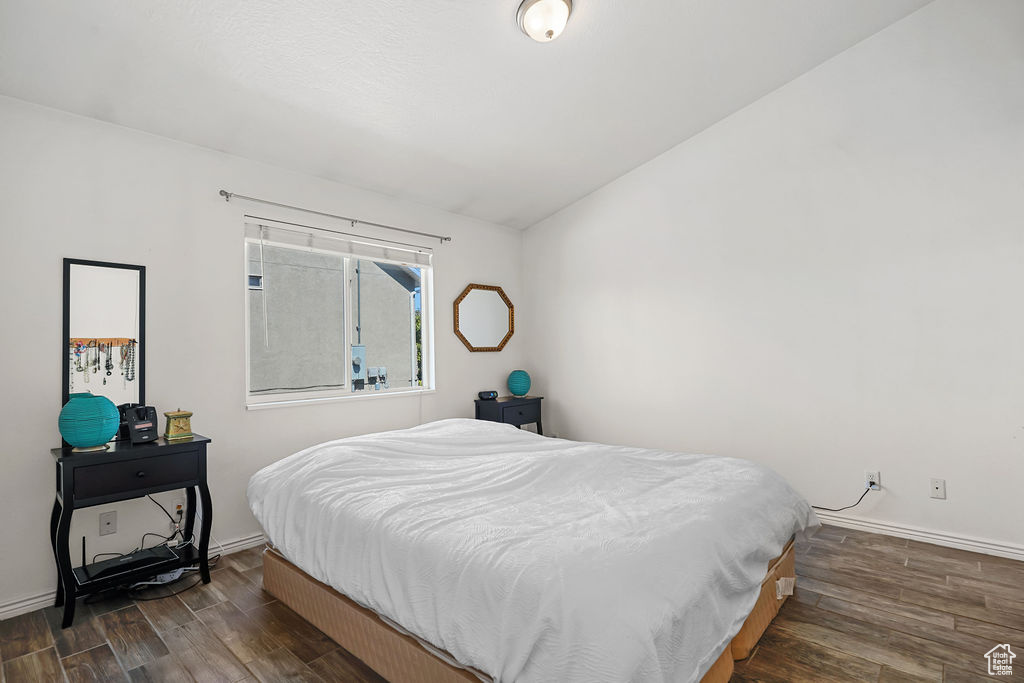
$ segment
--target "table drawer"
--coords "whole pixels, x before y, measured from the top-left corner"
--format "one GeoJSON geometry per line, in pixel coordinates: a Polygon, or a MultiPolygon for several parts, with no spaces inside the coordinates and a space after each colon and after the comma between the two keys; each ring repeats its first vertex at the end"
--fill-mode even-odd
{"type": "Polygon", "coordinates": [[[540,405],[539,401],[535,401],[529,403],[504,407],[502,413],[502,422],[513,425],[520,425],[537,422],[540,418],[540,405]]]}
{"type": "Polygon", "coordinates": [[[111,463],[76,468],[74,474],[75,497],[79,499],[92,498],[138,490],[170,485],[180,482],[190,482],[199,478],[199,454],[195,452],[187,452],[156,457],[140,458],[111,463]]]}

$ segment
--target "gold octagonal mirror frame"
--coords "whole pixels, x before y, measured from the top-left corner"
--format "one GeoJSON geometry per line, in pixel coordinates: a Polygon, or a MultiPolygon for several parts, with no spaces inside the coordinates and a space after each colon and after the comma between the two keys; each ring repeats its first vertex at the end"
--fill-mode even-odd
{"type": "Polygon", "coordinates": [[[501,287],[474,283],[470,283],[455,300],[453,306],[454,332],[470,352],[497,352],[502,350],[515,331],[514,322],[514,306],[501,287]],[[460,330],[460,304],[473,290],[494,291],[508,307],[508,331],[502,339],[496,346],[486,347],[474,346],[460,330]]]}

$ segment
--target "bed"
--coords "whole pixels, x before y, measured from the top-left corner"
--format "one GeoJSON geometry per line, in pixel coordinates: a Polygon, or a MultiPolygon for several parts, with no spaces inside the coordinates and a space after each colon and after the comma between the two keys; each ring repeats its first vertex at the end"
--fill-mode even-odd
{"type": "Polygon", "coordinates": [[[550,439],[495,422],[458,419],[320,444],[278,461],[255,474],[247,487],[249,502],[273,549],[264,559],[264,587],[392,682],[521,681],[728,681],[734,658],[745,657],[779,607],[778,580],[793,575],[792,538],[818,525],[809,505],[773,471],[746,460],[550,439]]]}

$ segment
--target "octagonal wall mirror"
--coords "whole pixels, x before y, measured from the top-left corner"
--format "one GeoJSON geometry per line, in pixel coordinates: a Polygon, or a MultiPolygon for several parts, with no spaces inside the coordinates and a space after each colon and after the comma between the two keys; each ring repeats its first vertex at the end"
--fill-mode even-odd
{"type": "Polygon", "coordinates": [[[514,333],[514,306],[500,286],[469,284],[454,302],[454,333],[471,352],[500,352],[514,333]]]}

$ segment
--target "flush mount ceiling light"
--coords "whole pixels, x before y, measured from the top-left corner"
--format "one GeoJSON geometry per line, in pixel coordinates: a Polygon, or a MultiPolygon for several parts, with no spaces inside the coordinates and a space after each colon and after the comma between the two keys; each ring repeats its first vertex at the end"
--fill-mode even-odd
{"type": "Polygon", "coordinates": [[[538,42],[550,42],[559,36],[564,29],[572,9],[572,0],[524,0],[518,9],[517,18],[519,26],[529,37],[538,42]]]}

